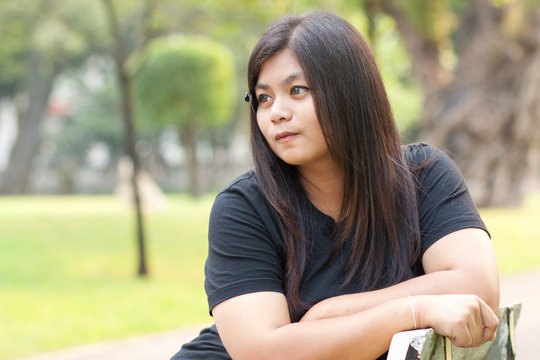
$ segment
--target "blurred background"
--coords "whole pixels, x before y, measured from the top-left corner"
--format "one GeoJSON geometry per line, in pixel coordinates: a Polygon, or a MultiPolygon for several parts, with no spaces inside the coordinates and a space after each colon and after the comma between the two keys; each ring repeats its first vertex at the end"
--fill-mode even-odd
{"type": "Polygon", "coordinates": [[[251,166],[247,106],[244,102],[247,63],[250,51],[268,23],[280,16],[316,9],[327,10],[347,18],[367,38],[377,58],[403,142],[425,141],[448,151],[459,166],[491,232],[503,276],[540,268],[540,194],[540,4],[538,0],[299,0],[295,1],[221,0],[1,0],[0,5],[0,296],[0,359],[8,359],[71,346],[167,330],[210,321],[203,288],[207,222],[214,194],[251,166]]]}

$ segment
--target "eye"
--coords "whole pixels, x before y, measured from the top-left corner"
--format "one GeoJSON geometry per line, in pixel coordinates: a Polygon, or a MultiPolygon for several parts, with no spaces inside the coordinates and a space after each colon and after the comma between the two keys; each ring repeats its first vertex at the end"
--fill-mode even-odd
{"type": "Polygon", "coordinates": [[[293,95],[300,95],[308,91],[308,88],[304,86],[293,86],[292,88],[291,86],[290,94],[293,95]]]}
{"type": "Polygon", "coordinates": [[[269,95],[265,94],[259,94],[257,98],[258,103],[264,103],[270,101],[272,99],[269,95]]]}

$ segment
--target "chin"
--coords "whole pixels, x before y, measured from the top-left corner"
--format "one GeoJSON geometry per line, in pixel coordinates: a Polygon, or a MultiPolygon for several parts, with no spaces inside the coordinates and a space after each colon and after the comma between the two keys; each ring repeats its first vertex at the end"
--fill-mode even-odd
{"type": "Polygon", "coordinates": [[[280,157],[282,161],[283,161],[288,164],[294,166],[302,165],[304,163],[301,159],[290,157],[280,157]]]}

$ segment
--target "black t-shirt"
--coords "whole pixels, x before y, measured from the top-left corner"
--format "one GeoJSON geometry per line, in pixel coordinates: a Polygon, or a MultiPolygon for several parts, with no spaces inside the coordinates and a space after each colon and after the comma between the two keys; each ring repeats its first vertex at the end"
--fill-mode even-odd
{"type": "MultiPolygon", "coordinates": [[[[219,303],[235,296],[260,291],[272,291],[284,293],[286,254],[279,217],[263,195],[258,185],[256,174],[252,171],[238,178],[217,196],[210,216],[209,233],[209,252],[205,268],[205,286],[210,310],[219,303]]],[[[404,147],[404,154],[412,169],[424,166],[416,172],[417,184],[417,196],[422,248],[422,254],[438,239],[456,230],[472,227],[486,229],[473,203],[461,174],[450,158],[439,150],[424,144],[415,144],[404,147]]],[[[347,256],[345,252],[332,260],[334,241],[332,234],[335,224],[334,220],[309,204],[310,218],[314,220],[315,228],[309,230],[313,237],[309,258],[300,288],[301,298],[311,305],[329,297],[358,292],[353,282],[344,287],[343,280],[346,272],[347,256]]],[[[231,359],[224,348],[214,325],[202,331],[199,337],[184,346],[172,359],[231,359]]],[[[416,265],[415,276],[422,275],[421,264],[416,265]]]]}

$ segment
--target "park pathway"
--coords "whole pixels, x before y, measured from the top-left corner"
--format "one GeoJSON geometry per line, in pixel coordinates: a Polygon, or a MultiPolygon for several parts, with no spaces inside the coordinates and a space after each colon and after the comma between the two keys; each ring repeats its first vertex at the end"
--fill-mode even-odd
{"type": "MultiPolygon", "coordinates": [[[[28,357],[20,360],[162,360],[167,360],[179,350],[181,344],[191,340],[204,325],[200,325],[174,331],[152,335],[140,336],[117,341],[84,346],[28,357]]],[[[528,273],[503,277],[501,281],[501,303],[507,303],[519,300],[522,304],[522,312],[516,329],[517,345],[517,360],[540,360],[538,349],[538,336],[540,332],[540,269],[528,273]]]]}
{"type": "Polygon", "coordinates": [[[520,301],[522,304],[521,314],[516,327],[517,360],[539,360],[540,358],[538,347],[539,343],[540,325],[540,268],[538,270],[519,275],[506,276],[501,279],[501,303],[508,303],[516,301],[520,301]]]}

